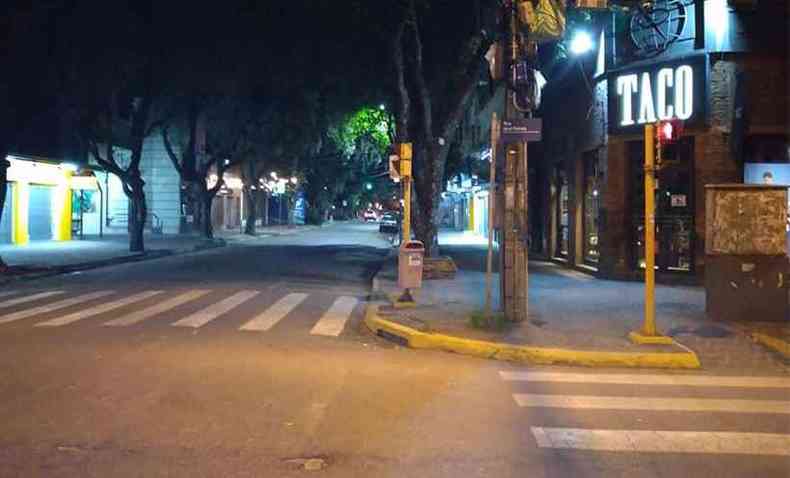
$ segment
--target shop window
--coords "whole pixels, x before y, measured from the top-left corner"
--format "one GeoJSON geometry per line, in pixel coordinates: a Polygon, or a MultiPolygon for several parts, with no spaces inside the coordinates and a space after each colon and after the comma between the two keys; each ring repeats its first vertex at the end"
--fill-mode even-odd
{"type": "MultiPolygon", "coordinates": [[[[656,219],[655,237],[656,245],[656,268],[667,272],[691,272],[693,265],[693,232],[694,228],[693,171],[694,141],[693,137],[686,137],[665,148],[663,152],[663,165],[657,173],[657,186],[655,191],[656,219]]],[[[636,268],[644,268],[645,263],[644,246],[644,147],[642,142],[630,142],[629,147],[629,155],[631,159],[633,228],[632,249],[636,268]]]]}
{"type": "Polygon", "coordinates": [[[585,153],[583,160],[584,162],[584,198],[583,209],[583,257],[585,262],[593,265],[598,263],[600,254],[599,247],[599,212],[600,208],[602,179],[601,168],[597,151],[585,153]]]}
{"type": "Polygon", "coordinates": [[[569,191],[567,174],[561,167],[557,167],[555,175],[557,191],[556,199],[557,225],[557,248],[556,246],[557,255],[561,257],[567,257],[569,250],[569,221],[570,217],[569,204],[569,191]]]}

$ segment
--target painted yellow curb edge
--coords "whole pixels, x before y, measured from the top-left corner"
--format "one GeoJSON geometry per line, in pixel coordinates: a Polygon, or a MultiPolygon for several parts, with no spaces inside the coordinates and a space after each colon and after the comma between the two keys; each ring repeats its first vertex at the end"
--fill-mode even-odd
{"type": "Polygon", "coordinates": [[[790,359],[790,343],[781,339],[762,333],[755,332],[751,334],[752,339],[756,342],[780,354],[786,359],[790,359]]]}
{"type": "Polygon", "coordinates": [[[439,334],[425,333],[382,318],[378,315],[379,305],[367,305],[364,322],[368,328],[378,335],[380,331],[402,338],[410,348],[440,350],[483,358],[546,365],[556,364],[607,367],[636,367],[686,369],[697,369],[701,367],[698,357],[693,351],[674,353],[585,351],[567,349],[526,346],[475,340],[439,334]]]}

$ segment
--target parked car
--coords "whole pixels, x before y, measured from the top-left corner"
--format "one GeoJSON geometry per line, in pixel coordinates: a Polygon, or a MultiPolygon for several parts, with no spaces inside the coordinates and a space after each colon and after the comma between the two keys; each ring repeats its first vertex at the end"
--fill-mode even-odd
{"type": "Polygon", "coordinates": [[[381,233],[398,234],[400,230],[400,216],[394,213],[385,213],[382,217],[379,224],[379,232],[381,233]]]}
{"type": "Polygon", "coordinates": [[[363,220],[366,222],[374,222],[378,220],[378,217],[375,211],[371,209],[369,209],[363,212],[363,220]]]}

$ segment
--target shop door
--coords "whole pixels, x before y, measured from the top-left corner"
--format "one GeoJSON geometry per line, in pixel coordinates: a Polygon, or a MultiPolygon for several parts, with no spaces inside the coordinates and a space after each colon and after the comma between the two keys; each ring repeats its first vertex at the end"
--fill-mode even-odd
{"type": "Polygon", "coordinates": [[[42,240],[49,240],[53,239],[52,228],[52,187],[31,185],[30,187],[29,206],[29,236],[31,241],[42,240]]]}
{"type": "MultiPolygon", "coordinates": [[[[672,272],[692,272],[693,264],[694,195],[693,186],[693,171],[694,141],[693,137],[688,137],[664,148],[662,154],[663,160],[662,165],[657,174],[657,186],[655,192],[656,216],[656,266],[658,270],[672,272]]],[[[632,202],[634,222],[632,248],[635,268],[644,268],[644,147],[642,142],[630,142],[629,147],[629,155],[631,159],[632,183],[632,202]]]]}
{"type": "Polygon", "coordinates": [[[13,220],[12,216],[13,206],[13,184],[8,184],[8,187],[6,195],[6,199],[0,219],[0,244],[12,244],[12,224],[13,220]]]}

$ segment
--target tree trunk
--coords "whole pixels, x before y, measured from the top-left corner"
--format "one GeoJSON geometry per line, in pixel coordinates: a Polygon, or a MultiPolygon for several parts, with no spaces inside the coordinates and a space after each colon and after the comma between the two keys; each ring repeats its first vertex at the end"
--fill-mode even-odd
{"type": "Polygon", "coordinates": [[[295,193],[287,196],[286,204],[288,209],[287,214],[287,219],[288,227],[291,228],[295,227],[295,208],[296,198],[295,193]]]}
{"type": "Polygon", "coordinates": [[[263,223],[264,226],[268,226],[270,225],[269,214],[269,204],[270,196],[269,192],[264,192],[264,198],[263,215],[262,219],[263,223]]]}
{"type": "Polygon", "coordinates": [[[247,235],[256,236],[257,204],[257,193],[250,188],[252,187],[246,186],[243,191],[246,201],[246,209],[245,214],[246,220],[244,232],[247,235]]]}
{"type": "Polygon", "coordinates": [[[146,199],[142,188],[137,189],[133,189],[131,199],[131,213],[129,217],[130,252],[144,252],[144,229],[147,218],[147,208],[146,199]]]}
{"type": "Polygon", "coordinates": [[[201,196],[200,205],[201,227],[200,231],[202,236],[207,239],[214,239],[213,230],[212,217],[211,213],[213,200],[215,195],[206,189],[201,196]]]}

